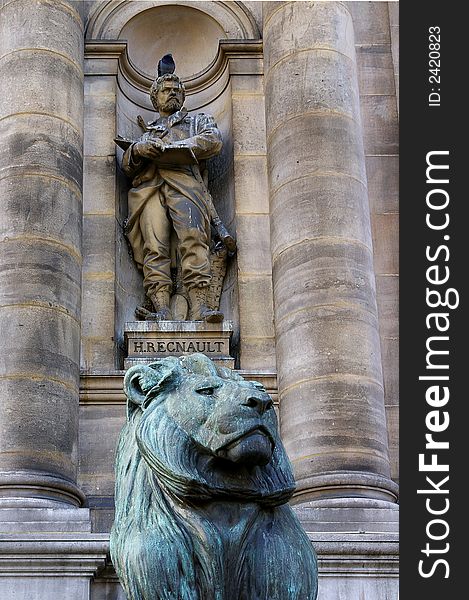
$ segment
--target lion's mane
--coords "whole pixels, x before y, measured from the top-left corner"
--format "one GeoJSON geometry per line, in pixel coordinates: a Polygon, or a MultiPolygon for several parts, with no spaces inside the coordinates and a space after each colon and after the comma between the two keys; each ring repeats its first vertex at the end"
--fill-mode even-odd
{"type": "Polygon", "coordinates": [[[181,381],[191,375],[208,375],[232,382],[244,382],[243,378],[228,369],[218,367],[202,354],[183,358],[166,358],[144,367],[134,367],[127,372],[124,385],[128,400],[128,417],[120,436],[116,456],[116,514],[111,536],[111,558],[129,600],[313,600],[316,596],[316,559],[310,543],[287,503],[294,490],[292,470],[276,428],[271,428],[275,444],[271,460],[265,465],[242,469],[218,469],[213,457],[203,449],[166,409],[167,400],[173,394],[179,394],[181,381]],[[232,507],[241,525],[221,529],[210,517],[210,507],[218,502],[223,508],[232,507]]]}

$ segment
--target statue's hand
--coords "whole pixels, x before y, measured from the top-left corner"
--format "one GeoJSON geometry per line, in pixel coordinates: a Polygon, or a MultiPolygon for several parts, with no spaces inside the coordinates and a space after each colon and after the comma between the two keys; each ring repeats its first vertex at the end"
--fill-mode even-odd
{"type": "Polygon", "coordinates": [[[144,141],[136,142],[133,147],[133,151],[137,158],[141,158],[154,159],[158,158],[164,150],[165,145],[163,141],[159,139],[152,140],[148,140],[144,141]]]}

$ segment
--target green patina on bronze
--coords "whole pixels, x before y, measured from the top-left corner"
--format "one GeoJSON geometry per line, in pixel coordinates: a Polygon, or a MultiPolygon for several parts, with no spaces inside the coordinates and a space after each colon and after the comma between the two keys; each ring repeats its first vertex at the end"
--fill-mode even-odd
{"type": "Polygon", "coordinates": [[[229,369],[218,366],[201,353],[181,358],[170,357],[129,369],[123,382],[128,401],[128,418],[120,437],[116,461],[116,518],[111,534],[111,555],[117,573],[129,600],[315,600],[317,593],[317,564],[314,550],[292,510],[287,503],[295,488],[291,466],[279,437],[276,415],[269,395],[261,384],[247,381],[229,369]]]}

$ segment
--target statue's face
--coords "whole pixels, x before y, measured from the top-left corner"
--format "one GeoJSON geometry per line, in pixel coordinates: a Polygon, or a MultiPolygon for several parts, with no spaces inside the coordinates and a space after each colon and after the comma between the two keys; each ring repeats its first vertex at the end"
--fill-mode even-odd
{"type": "Polygon", "coordinates": [[[182,108],[184,100],[184,92],[177,81],[170,81],[164,81],[161,88],[157,93],[157,101],[158,109],[168,114],[172,114],[182,108]]]}

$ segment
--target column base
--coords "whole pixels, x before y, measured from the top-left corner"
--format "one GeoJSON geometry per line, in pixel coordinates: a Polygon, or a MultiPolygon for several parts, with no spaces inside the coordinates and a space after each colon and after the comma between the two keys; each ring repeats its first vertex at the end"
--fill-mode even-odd
{"type": "Polygon", "coordinates": [[[322,600],[335,600],[340,597],[355,598],[373,598],[373,600],[385,600],[398,597],[399,555],[398,533],[399,521],[398,505],[384,501],[361,498],[331,499],[325,504],[320,501],[313,501],[292,507],[307,533],[318,555],[319,573],[319,584],[318,597],[322,600]]]}
{"type": "Polygon", "coordinates": [[[348,471],[338,471],[313,475],[297,481],[298,486],[293,498],[293,503],[297,504],[312,501],[326,502],[340,498],[346,499],[359,498],[371,500],[380,500],[392,504],[396,503],[398,496],[398,485],[390,479],[378,474],[348,471]]]}
{"type": "Polygon", "coordinates": [[[0,471],[0,508],[15,507],[57,508],[62,506],[79,507],[83,505],[85,498],[84,494],[73,481],[54,475],[42,472],[24,471],[0,471]]]}

